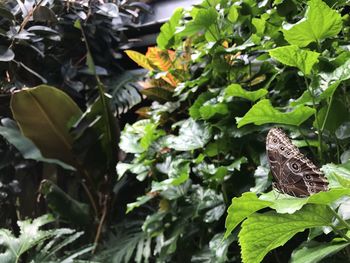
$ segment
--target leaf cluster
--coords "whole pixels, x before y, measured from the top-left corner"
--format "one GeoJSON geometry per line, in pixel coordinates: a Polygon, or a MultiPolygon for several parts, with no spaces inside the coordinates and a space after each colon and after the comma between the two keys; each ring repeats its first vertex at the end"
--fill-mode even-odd
{"type": "Polygon", "coordinates": [[[120,145],[121,149],[128,154],[125,161],[117,165],[118,177],[134,177],[146,183],[145,195],[139,197],[128,206],[127,212],[136,215],[146,210],[149,214],[144,221],[143,229],[151,238],[156,247],[153,252],[156,258],[162,258],[165,252],[169,261],[177,259],[200,262],[240,262],[236,247],[239,243],[243,263],[260,262],[270,251],[278,248],[275,253],[282,261],[303,262],[317,262],[335,253],[340,261],[348,256],[346,247],[349,243],[349,230],[347,206],[349,192],[348,177],[349,139],[347,127],[349,123],[348,66],[350,56],[347,47],[348,16],[343,11],[348,7],[346,2],[324,2],[320,0],[312,0],[307,2],[285,1],[250,1],[208,0],[188,10],[178,9],[168,23],[162,26],[156,48],[165,53],[174,52],[175,56],[166,58],[171,68],[153,67],[156,58],[128,51],[130,58],[150,71],[147,82],[143,87],[146,91],[149,83],[157,83],[151,96],[145,93],[154,103],[140,113],[141,120],[126,126],[122,133],[120,145]],[[268,130],[275,125],[286,129],[295,143],[308,156],[321,166],[330,182],[331,191],[303,199],[293,197],[273,196],[271,190],[271,179],[265,153],[265,137],[268,130]],[[183,216],[188,206],[201,207],[207,205],[206,198],[193,199],[194,188],[211,195],[213,207],[204,213],[199,212],[183,216]],[[166,102],[159,93],[166,86],[160,81],[171,74],[176,77],[176,73],[182,77],[173,89],[167,89],[172,94],[166,102]],[[226,206],[228,210],[225,239],[221,242],[223,250],[212,249],[214,241],[222,232],[226,206]],[[309,229],[309,236],[305,244],[292,239],[296,234],[309,229]],[[165,237],[174,247],[171,251],[165,246],[158,249],[159,241],[165,237]],[[294,251],[282,246],[288,242],[293,243],[294,251]],[[187,240],[202,240],[204,244],[193,244],[187,240]],[[177,222],[186,217],[186,228],[177,222]],[[232,232],[242,221],[241,230],[232,232]],[[156,228],[149,229],[149,219],[156,228]],[[182,245],[185,241],[189,247],[185,250],[182,245]],[[182,253],[189,250],[191,254],[182,253]]]}

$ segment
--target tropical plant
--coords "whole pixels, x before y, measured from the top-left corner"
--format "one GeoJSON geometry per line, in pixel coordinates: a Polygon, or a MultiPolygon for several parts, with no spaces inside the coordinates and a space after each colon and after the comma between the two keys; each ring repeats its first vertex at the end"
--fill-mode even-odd
{"type": "Polygon", "coordinates": [[[346,11],[349,7],[347,1],[254,1],[207,0],[189,10],[176,9],[170,21],[163,26],[155,48],[150,48],[146,55],[127,50],[129,58],[150,71],[147,81],[143,83],[143,93],[155,102],[140,112],[141,120],[125,127],[121,137],[120,148],[127,153],[125,161],[118,164],[118,176],[138,179],[146,184],[145,193],[126,207],[131,216],[145,219],[142,228],[152,242],[152,254],[158,261],[235,262],[255,263],[264,260],[274,262],[318,262],[331,255],[341,263],[349,258],[349,218],[347,209],[349,198],[349,122],[348,69],[350,54],[347,48],[349,21],[346,11]],[[319,193],[307,198],[299,198],[277,194],[272,191],[265,151],[265,137],[268,129],[278,125],[289,132],[295,144],[320,166],[328,178],[331,190],[319,193]],[[226,231],[223,239],[225,212],[227,206],[226,231]],[[158,56],[149,55],[156,49],[158,56]],[[171,84],[169,76],[177,81],[171,84]],[[241,251],[241,260],[238,252],[238,244],[241,251]],[[235,229],[242,222],[240,231],[235,229]],[[152,94],[146,94],[151,86],[152,94]]]}
{"type": "Polygon", "coordinates": [[[0,5],[0,66],[1,70],[0,107],[1,162],[0,167],[0,205],[1,213],[0,226],[10,228],[16,233],[18,229],[16,223],[19,219],[29,217],[38,217],[49,210],[56,216],[57,222],[68,224],[80,230],[85,230],[84,241],[97,243],[105,230],[106,221],[114,221],[108,216],[112,213],[113,187],[116,179],[115,166],[117,161],[118,123],[115,116],[125,112],[141,101],[141,95],[138,90],[138,86],[130,83],[142,76],[125,72],[120,62],[120,46],[129,43],[124,33],[125,27],[137,25],[142,9],[147,8],[146,4],[126,1],[113,3],[82,1],[69,2],[65,1],[2,1],[0,5]]]}
{"type": "MultiPolygon", "coordinates": [[[[18,225],[20,233],[18,237],[17,237],[7,229],[0,229],[0,245],[1,249],[0,258],[1,262],[6,263],[26,262],[24,260],[28,262],[54,262],[69,263],[80,256],[89,252],[93,249],[93,246],[88,246],[76,252],[73,251],[64,255],[58,255],[63,252],[61,250],[79,238],[84,233],[65,228],[60,228],[48,230],[43,230],[42,227],[54,221],[54,217],[50,215],[44,215],[33,220],[18,221],[18,225]]],[[[89,262],[87,261],[79,261],[82,262],[89,262]]]]}

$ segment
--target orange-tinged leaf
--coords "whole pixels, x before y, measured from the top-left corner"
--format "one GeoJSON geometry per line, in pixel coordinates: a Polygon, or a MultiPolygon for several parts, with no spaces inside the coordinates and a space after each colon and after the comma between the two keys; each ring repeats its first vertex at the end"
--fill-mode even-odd
{"type": "Polygon", "coordinates": [[[155,70],[154,69],[150,64],[146,56],[136,51],[130,50],[126,50],[125,52],[129,57],[130,58],[140,66],[151,71],[155,70]]]}
{"type": "Polygon", "coordinates": [[[149,47],[147,53],[146,52],[146,57],[150,62],[152,64],[156,66],[162,71],[167,71],[172,68],[172,61],[170,58],[168,51],[165,51],[160,49],[156,47],[149,47]]]}

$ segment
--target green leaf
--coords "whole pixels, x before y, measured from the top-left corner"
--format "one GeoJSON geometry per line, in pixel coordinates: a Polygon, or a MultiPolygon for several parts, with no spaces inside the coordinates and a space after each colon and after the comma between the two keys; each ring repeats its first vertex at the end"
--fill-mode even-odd
{"type": "Polygon", "coordinates": [[[240,97],[254,102],[261,98],[265,96],[268,92],[266,89],[262,89],[264,88],[254,91],[247,91],[242,88],[239,84],[230,84],[225,90],[225,94],[224,96],[226,99],[232,97],[240,97]]]}
{"type": "Polygon", "coordinates": [[[297,106],[294,110],[289,112],[283,113],[277,110],[273,107],[268,99],[263,99],[256,104],[241,118],[236,118],[237,123],[239,128],[247,124],[253,123],[256,125],[260,125],[268,123],[275,123],[299,126],[310,117],[314,114],[315,110],[309,107],[305,106],[297,106]]]}
{"type": "Polygon", "coordinates": [[[320,79],[320,83],[318,84],[317,82],[316,90],[315,88],[316,93],[321,99],[325,99],[331,96],[335,91],[338,87],[341,82],[349,79],[350,77],[350,60],[348,60],[342,64],[338,67],[332,72],[321,72],[319,75],[320,79]]]}
{"type": "Polygon", "coordinates": [[[176,28],[179,24],[183,15],[183,8],[179,8],[174,11],[174,12],[172,16],[167,23],[163,24],[161,28],[160,27],[160,32],[157,38],[157,46],[163,49],[167,49],[173,46],[175,41],[177,43],[176,39],[177,37],[175,36],[176,28]]]}
{"type": "Polygon", "coordinates": [[[86,204],[77,201],[63,191],[56,185],[52,182],[48,180],[44,180],[41,184],[40,193],[43,194],[50,209],[64,219],[78,226],[86,226],[90,224],[91,216],[89,210],[89,206],[86,204]]]}
{"type": "MultiPolygon", "coordinates": [[[[83,164],[84,164],[86,169],[98,169],[103,172],[109,168],[109,173],[115,169],[117,151],[116,153],[117,146],[117,130],[118,125],[111,111],[105,108],[105,105],[99,96],[92,105],[91,104],[81,117],[74,125],[71,132],[74,138],[73,150],[76,158],[83,164]]],[[[105,98],[107,105],[109,102],[109,98],[105,94],[105,98]]]]}
{"type": "Polygon", "coordinates": [[[150,193],[149,195],[145,195],[143,196],[137,197],[137,200],[135,202],[127,204],[127,207],[126,214],[129,213],[136,208],[141,206],[142,205],[146,203],[150,200],[154,198],[153,197],[150,193]]]}
{"type": "Polygon", "coordinates": [[[304,205],[309,204],[317,204],[328,205],[335,201],[344,196],[350,196],[350,189],[342,188],[334,188],[324,192],[320,192],[310,196],[306,198],[298,198],[288,195],[277,193],[273,191],[262,195],[258,198],[263,201],[267,201],[271,202],[270,208],[275,209],[279,213],[287,213],[291,214],[301,209],[304,205]],[[275,198],[278,194],[278,199],[275,198]]]}
{"type": "Polygon", "coordinates": [[[157,126],[151,122],[144,127],[144,136],[141,138],[140,143],[141,147],[146,150],[147,149],[148,149],[151,144],[158,138],[166,134],[164,130],[157,130],[157,126]]]}
{"type": "Polygon", "coordinates": [[[293,251],[291,258],[291,263],[316,263],[327,257],[331,256],[343,249],[349,245],[349,243],[340,241],[332,240],[331,242],[325,243],[315,242],[315,241],[307,243],[303,243],[297,249],[293,251]]]}
{"type": "Polygon", "coordinates": [[[223,237],[227,238],[231,233],[243,220],[257,211],[267,207],[271,205],[272,203],[268,201],[262,201],[258,199],[255,193],[249,192],[245,192],[241,197],[237,197],[233,198],[229,207],[227,211],[228,215],[226,219],[225,225],[226,229],[225,236],[223,237]]]}
{"type": "Polygon", "coordinates": [[[196,14],[192,21],[188,22],[183,29],[177,31],[180,37],[181,36],[187,36],[192,35],[204,30],[212,29],[211,26],[215,24],[217,20],[218,14],[215,8],[211,7],[210,8],[204,9],[200,9],[196,14]]]}
{"type": "Polygon", "coordinates": [[[166,142],[169,147],[174,149],[178,151],[188,151],[196,149],[202,148],[208,143],[211,138],[211,131],[209,128],[209,126],[201,122],[197,122],[190,118],[183,122],[179,131],[179,136],[170,135],[166,138],[166,142]]]}
{"type": "MultiPolygon", "coordinates": [[[[149,120],[141,120],[136,122],[131,125],[127,124],[126,125],[121,135],[119,146],[124,152],[131,153],[141,153],[145,151],[145,148],[141,146],[140,142],[141,140],[145,135],[146,127],[149,125],[155,125],[149,120]]],[[[148,143],[146,138],[145,140],[144,138],[143,145],[144,146],[148,143]]]]}
{"type": "Polygon", "coordinates": [[[75,168],[56,159],[52,159],[43,157],[40,151],[36,146],[31,140],[24,136],[17,130],[12,128],[1,126],[0,127],[0,135],[2,136],[20,152],[25,159],[31,159],[36,161],[50,163],[58,165],[65,169],[75,171],[76,169],[75,168]]]}
{"type": "Polygon", "coordinates": [[[331,103],[331,105],[327,105],[321,108],[318,112],[317,117],[317,121],[315,120],[313,124],[313,126],[317,128],[318,124],[321,126],[320,129],[329,131],[333,134],[338,128],[343,123],[348,120],[349,120],[348,113],[348,107],[344,104],[343,100],[337,99],[333,99],[331,103]]]}
{"type": "Polygon", "coordinates": [[[346,139],[350,137],[350,122],[348,121],[349,122],[345,122],[340,125],[336,131],[335,134],[338,139],[342,140],[346,139]]]}
{"type": "Polygon", "coordinates": [[[232,5],[229,9],[228,15],[227,17],[230,22],[235,23],[237,20],[239,16],[239,14],[236,6],[234,5],[232,5]]]}
{"type": "Polygon", "coordinates": [[[324,172],[327,177],[328,178],[330,187],[342,187],[349,188],[350,186],[350,162],[346,162],[348,163],[338,165],[330,163],[323,166],[322,166],[321,170],[324,172]]]}
{"type": "Polygon", "coordinates": [[[200,94],[198,98],[197,98],[193,104],[189,109],[189,113],[192,118],[195,119],[199,119],[201,116],[200,111],[199,111],[201,107],[202,107],[204,103],[214,97],[214,96],[215,95],[210,92],[205,92],[201,94],[200,94]]]}
{"type": "Polygon", "coordinates": [[[152,192],[159,191],[164,191],[168,189],[169,187],[174,186],[178,186],[184,183],[189,179],[190,165],[189,161],[187,160],[182,159],[179,159],[172,161],[168,174],[169,178],[160,182],[153,181],[152,184],[152,192]]]}
{"type": "Polygon", "coordinates": [[[297,23],[284,29],[283,32],[285,38],[290,44],[300,46],[298,47],[303,47],[307,46],[310,42],[320,42],[325,39],[331,37],[336,36],[340,31],[342,27],[342,21],[341,16],[336,10],[332,10],[326,3],[320,0],[312,0],[308,2],[308,8],[305,15],[305,18],[297,23]]]}
{"type": "Polygon", "coordinates": [[[297,45],[292,45],[290,46],[279,47],[269,51],[270,56],[273,58],[286,65],[296,67],[300,69],[305,75],[309,75],[311,72],[312,67],[318,62],[318,58],[320,54],[316,52],[300,49],[297,45]]]}
{"type": "Polygon", "coordinates": [[[0,246],[1,250],[0,255],[0,263],[8,263],[19,262],[22,255],[35,246],[41,243],[52,236],[52,232],[48,230],[40,230],[41,227],[55,220],[51,215],[44,215],[33,220],[29,219],[24,221],[19,221],[18,225],[20,229],[20,234],[17,238],[9,231],[6,229],[0,229],[0,246]]]}
{"type": "Polygon", "coordinates": [[[333,215],[327,206],[307,205],[301,210],[293,214],[278,214],[273,211],[262,214],[257,213],[250,216],[242,223],[242,229],[239,234],[239,241],[242,251],[242,259],[244,263],[260,263],[267,253],[273,249],[283,245],[296,234],[303,231],[308,228],[328,226],[332,225],[332,219],[333,215]]]}
{"type": "Polygon", "coordinates": [[[191,262],[198,263],[222,263],[229,262],[229,260],[227,256],[229,249],[230,245],[234,240],[234,238],[224,239],[223,241],[223,233],[219,233],[214,235],[212,239],[209,242],[209,247],[205,247],[198,253],[194,254],[191,258],[191,262]]]}
{"type": "Polygon", "coordinates": [[[25,89],[18,92],[14,93],[11,99],[11,109],[14,117],[20,127],[22,133],[34,142],[46,158],[52,158],[61,160],[71,165],[75,165],[74,157],[71,151],[72,147],[73,139],[69,132],[69,122],[81,116],[82,112],[72,99],[68,95],[62,91],[53,87],[45,85],[41,85],[35,88],[25,89]]]}
{"type": "Polygon", "coordinates": [[[201,117],[205,120],[207,120],[218,115],[225,115],[229,113],[228,107],[227,104],[223,103],[215,103],[213,104],[209,103],[205,103],[199,110],[201,117]]]}

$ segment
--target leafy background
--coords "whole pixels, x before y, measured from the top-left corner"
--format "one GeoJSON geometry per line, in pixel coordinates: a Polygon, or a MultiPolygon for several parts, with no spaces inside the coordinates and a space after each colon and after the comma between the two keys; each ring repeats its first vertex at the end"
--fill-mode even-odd
{"type": "Polygon", "coordinates": [[[148,71],[147,75],[133,81],[115,60],[124,40],[120,26],[135,23],[135,4],[140,10],[144,3],[94,3],[88,6],[78,2],[60,9],[62,3],[27,3],[33,12],[24,14],[20,3],[4,3],[0,11],[8,15],[1,18],[5,34],[1,34],[3,77],[2,93],[9,99],[8,106],[1,108],[2,124],[0,128],[2,162],[1,167],[1,222],[0,243],[2,247],[0,258],[5,262],[48,262],[72,262],[76,258],[98,262],[319,262],[348,262],[350,255],[349,194],[350,179],[349,152],[350,124],[348,87],[350,54],[348,44],[349,21],[347,1],[296,0],[254,1],[206,0],[188,10],[176,9],[169,21],[162,26],[155,47],[149,47],[145,54],[132,50],[124,51],[131,60],[148,71]],[[276,193],[272,188],[265,150],[265,138],[269,129],[276,126],[282,127],[302,151],[319,166],[329,180],[331,190],[303,198],[297,198],[276,193]],[[21,57],[22,46],[47,47],[44,58],[53,57],[75,66],[67,71],[48,68],[52,65],[21,57]],[[119,110],[125,111],[140,101],[142,96],[145,100],[133,111],[136,120],[124,119],[119,110]],[[40,38],[31,27],[40,25],[47,34],[40,38]],[[63,44],[77,43],[77,50],[71,53],[61,52],[72,47],[63,44]],[[119,135],[118,120],[122,123],[128,122],[119,135]],[[76,38],[57,38],[73,32],[76,38]],[[29,243],[29,229],[36,234],[29,243]],[[34,76],[27,78],[36,82],[25,82],[26,73],[34,76]],[[92,37],[97,31],[102,38],[92,37]],[[46,84],[27,89],[22,87],[46,84]],[[20,243],[30,244],[18,249],[20,243]],[[9,32],[18,32],[15,38],[9,32]],[[41,15],[38,21],[35,11],[41,15]]]}

